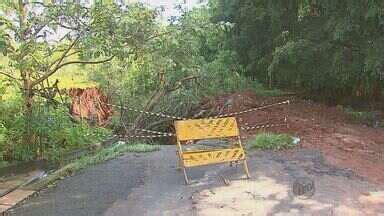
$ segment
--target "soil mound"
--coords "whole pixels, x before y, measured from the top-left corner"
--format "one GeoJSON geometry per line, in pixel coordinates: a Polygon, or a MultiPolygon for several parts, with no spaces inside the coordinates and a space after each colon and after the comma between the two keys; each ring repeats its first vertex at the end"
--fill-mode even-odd
{"type": "Polygon", "coordinates": [[[92,125],[97,125],[102,126],[107,124],[110,120],[112,116],[113,112],[112,107],[107,105],[108,101],[108,97],[104,95],[100,89],[96,88],[89,88],[83,89],[77,88],[73,88],[68,91],[68,93],[72,100],[71,103],[70,112],[73,117],[78,120],[85,119],[92,125]]]}
{"type": "Polygon", "coordinates": [[[242,131],[243,138],[249,138],[262,131],[267,131],[285,133],[300,137],[301,141],[299,147],[303,148],[318,149],[323,153],[328,162],[343,168],[348,168],[357,174],[372,181],[384,185],[384,128],[374,128],[361,124],[355,124],[340,106],[333,106],[333,107],[318,103],[293,97],[262,97],[250,91],[232,93],[204,99],[200,106],[200,112],[215,114],[223,114],[241,111],[247,109],[290,99],[291,103],[288,105],[274,106],[263,110],[241,114],[236,116],[240,125],[253,125],[267,123],[280,123],[286,116],[288,121],[289,127],[277,127],[260,130],[242,131]]]}

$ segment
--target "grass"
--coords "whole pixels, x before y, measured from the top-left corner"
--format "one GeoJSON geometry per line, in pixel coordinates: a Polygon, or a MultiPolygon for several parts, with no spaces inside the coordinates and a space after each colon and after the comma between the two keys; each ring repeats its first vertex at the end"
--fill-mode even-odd
{"type": "Polygon", "coordinates": [[[122,142],[118,142],[118,143],[112,146],[105,148],[101,149],[95,153],[91,155],[84,156],[77,160],[72,163],[68,164],[51,174],[47,177],[33,184],[26,187],[26,188],[35,190],[39,190],[53,183],[58,180],[63,178],[66,176],[70,175],[76,171],[86,168],[90,166],[98,164],[102,162],[110,160],[119,156],[126,152],[139,153],[143,153],[156,151],[160,150],[160,145],[154,145],[142,143],[138,143],[126,144],[122,142]]]}
{"type": "Polygon", "coordinates": [[[126,152],[141,153],[156,151],[160,150],[160,146],[156,145],[153,145],[142,143],[124,144],[123,142],[119,142],[111,147],[103,149],[97,152],[95,155],[91,156],[85,156],[81,158],[75,162],[76,164],[75,168],[76,170],[80,169],[105,161],[112,159],[126,152]]]}
{"type": "Polygon", "coordinates": [[[49,79],[51,83],[54,83],[56,79],[60,80],[58,85],[60,89],[79,88],[95,87],[97,84],[93,82],[88,79],[88,73],[93,70],[91,66],[72,65],[64,67],[63,68],[51,77],[49,79]]]}
{"type": "Polygon", "coordinates": [[[255,149],[268,150],[280,150],[290,148],[294,146],[293,139],[292,137],[286,134],[265,133],[262,133],[257,135],[254,139],[249,142],[251,148],[255,149]]]}

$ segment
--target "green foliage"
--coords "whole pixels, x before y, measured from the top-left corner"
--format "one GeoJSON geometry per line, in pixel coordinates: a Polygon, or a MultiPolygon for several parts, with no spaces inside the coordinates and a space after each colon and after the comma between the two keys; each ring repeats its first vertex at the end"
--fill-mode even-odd
{"type": "Polygon", "coordinates": [[[294,146],[292,137],[286,134],[263,133],[257,135],[256,136],[252,141],[251,139],[250,144],[249,142],[251,148],[266,150],[280,150],[290,148],[294,146]]]}
{"type": "MultiPolygon", "coordinates": [[[[1,121],[3,126],[0,132],[3,138],[0,144],[0,151],[3,157],[8,159],[29,160],[39,157],[47,157],[55,161],[61,152],[96,142],[108,132],[103,129],[90,128],[85,125],[79,125],[72,122],[65,107],[49,107],[44,101],[52,92],[50,80],[54,79],[59,71],[65,73],[69,70],[77,70],[71,73],[79,73],[77,65],[93,65],[105,63],[114,60],[120,60],[136,58],[153,47],[160,30],[156,23],[154,11],[140,4],[132,4],[128,9],[120,7],[116,4],[104,4],[97,2],[88,7],[75,2],[53,3],[49,1],[39,2],[40,1],[29,2],[8,0],[0,2],[0,54],[6,56],[6,62],[1,58],[0,72],[1,92],[3,83],[7,82],[16,87],[14,93],[10,96],[17,98],[18,107],[8,103],[13,103],[13,99],[9,98],[4,103],[0,102],[3,109],[1,121]]],[[[74,87],[75,82],[84,83],[78,80],[64,80],[59,87],[74,87]]]]}
{"type": "MultiPolygon", "coordinates": [[[[144,109],[146,103],[158,92],[163,90],[168,86],[176,86],[181,79],[194,75],[196,79],[184,82],[179,88],[162,96],[161,101],[153,107],[152,111],[167,113],[178,116],[186,116],[192,108],[199,102],[202,97],[215,95],[223,93],[255,88],[261,89],[261,85],[256,81],[250,80],[242,76],[244,69],[238,62],[237,54],[229,49],[228,42],[226,42],[227,33],[233,26],[227,23],[215,23],[211,22],[210,8],[202,7],[184,13],[177,22],[166,26],[159,26],[160,37],[156,38],[155,43],[151,44],[153,51],[134,58],[127,58],[123,60],[115,60],[98,68],[94,73],[90,74],[91,79],[103,88],[116,104],[120,104],[138,109],[144,109]]],[[[128,125],[133,122],[138,113],[123,111],[123,121],[128,125]]],[[[159,121],[158,119],[148,117],[147,122],[151,123],[159,121]]],[[[166,129],[170,122],[165,122],[158,127],[166,129]]],[[[121,119],[114,118],[114,123],[118,125],[121,119]]]]}
{"type": "Polygon", "coordinates": [[[201,89],[205,94],[210,95],[214,95],[222,93],[229,92],[237,91],[247,89],[257,88],[259,84],[257,81],[252,81],[241,75],[244,69],[236,62],[236,54],[228,50],[218,51],[213,61],[209,62],[202,66],[202,71],[206,72],[202,76],[202,83],[203,89],[201,89]]]}
{"type": "Polygon", "coordinates": [[[81,124],[73,122],[70,117],[66,108],[60,107],[53,109],[53,107],[47,107],[43,102],[42,104],[36,103],[34,107],[34,113],[33,117],[30,121],[32,128],[35,142],[31,145],[26,146],[23,142],[25,131],[26,118],[22,115],[21,108],[22,101],[17,98],[0,102],[1,117],[0,128],[0,156],[2,155],[3,159],[12,160],[31,160],[40,157],[55,161],[59,160],[63,152],[84,147],[101,141],[110,135],[110,131],[103,128],[92,128],[85,124],[81,124]]]}
{"type": "Polygon", "coordinates": [[[383,127],[384,125],[381,118],[380,114],[378,112],[370,111],[357,111],[349,107],[345,109],[345,112],[353,122],[357,123],[364,124],[374,127],[383,127]]]}
{"type": "Polygon", "coordinates": [[[239,62],[244,66],[246,75],[257,79],[267,85],[282,88],[288,88],[311,93],[317,97],[340,102],[347,102],[346,100],[356,98],[372,100],[378,100],[382,99],[384,83],[384,54],[383,50],[384,34],[384,1],[354,1],[342,0],[338,1],[300,0],[289,1],[251,0],[232,1],[224,0],[210,0],[215,22],[229,22],[235,27],[228,33],[228,41],[239,58],[239,62]]]}

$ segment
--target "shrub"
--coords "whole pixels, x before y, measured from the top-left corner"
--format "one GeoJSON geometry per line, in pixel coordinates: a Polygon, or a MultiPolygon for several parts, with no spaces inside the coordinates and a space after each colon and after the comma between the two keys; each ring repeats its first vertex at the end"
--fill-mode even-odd
{"type": "Polygon", "coordinates": [[[357,111],[351,108],[347,108],[346,107],[345,112],[352,121],[356,123],[365,124],[369,126],[376,127],[383,127],[383,123],[379,112],[371,111],[357,111]]]}
{"type": "Polygon", "coordinates": [[[90,127],[86,124],[81,124],[73,121],[68,113],[67,108],[61,105],[55,108],[51,107],[47,107],[45,103],[36,103],[33,112],[33,118],[28,122],[21,112],[18,98],[13,98],[6,101],[0,102],[1,119],[0,126],[0,160],[31,160],[39,158],[55,161],[60,160],[63,152],[84,147],[93,143],[99,142],[112,133],[109,130],[104,128],[90,127]],[[34,144],[28,146],[24,144],[23,139],[25,132],[25,124],[29,124],[32,131],[34,144]]]}

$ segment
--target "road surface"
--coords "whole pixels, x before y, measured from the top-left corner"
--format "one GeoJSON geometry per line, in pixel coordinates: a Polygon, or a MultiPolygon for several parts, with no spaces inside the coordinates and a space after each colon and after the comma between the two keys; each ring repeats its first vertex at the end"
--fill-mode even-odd
{"type": "Polygon", "coordinates": [[[184,183],[183,176],[176,168],[176,158],[174,146],[163,146],[161,151],[141,154],[128,153],[118,158],[90,168],[80,171],[73,176],[58,182],[56,187],[44,190],[37,196],[29,199],[12,210],[11,215],[35,216],[56,215],[70,216],[101,215],[111,216],[142,215],[279,215],[366,215],[384,214],[384,198],[383,187],[368,182],[360,177],[355,175],[353,171],[337,168],[327,164],[324,160],[320,152],[308,149],[296,149],[285,152],[250,151],[248,155],[252,178],[244,181],[241,166],[219,165],[189,169],[188,174],[193,179],[193,183],[187,187],[184,183]],[[315,193],[310,199],[302,199],[295,196],[292,192],[292,183],[299,177],[308,177],[314,180],[316,189],[315,193]],[[223,178],[231,180],[229,185],[224,184],[223,178]]]}

